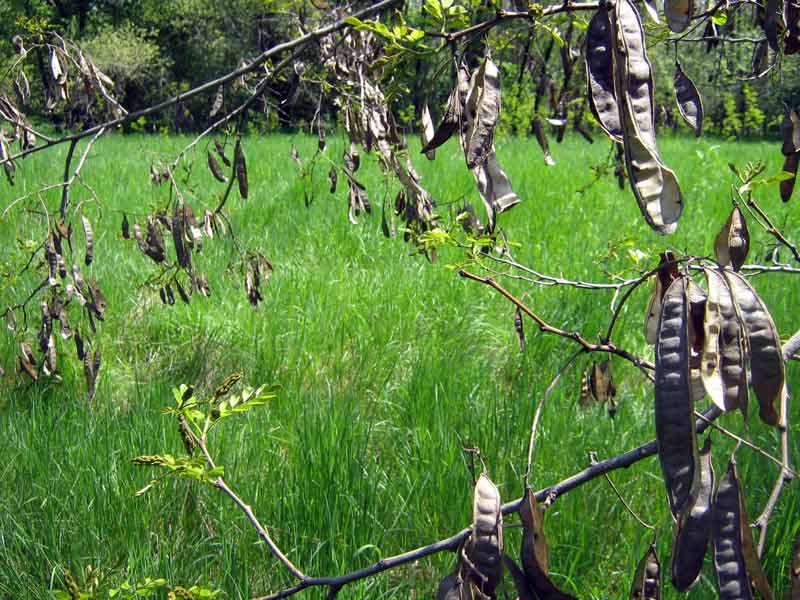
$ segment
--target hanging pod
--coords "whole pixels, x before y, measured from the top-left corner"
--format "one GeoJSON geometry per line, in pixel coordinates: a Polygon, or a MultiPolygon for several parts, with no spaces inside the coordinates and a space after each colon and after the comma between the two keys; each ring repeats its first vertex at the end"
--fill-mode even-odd
{"type": "Polygon", "coordinates": [[[621,143],[623,139],[622,128],[614,83],[613,46],[612,28],[607,8],[600,8],[590,21],[586,38],[585,61],[588,86],[588,101],[591,112],[604,132],[613,140],[621,143]]]}
{"type": "Polygon", "coordinates": [[[702,131],[703,109],[701,96],[695,85],[682,69],[681,64],[676,62],[676,69],[674,79],[674,85],[679,112],[685,121],[694,131],[696,137],[700,137],[702,131]]]}

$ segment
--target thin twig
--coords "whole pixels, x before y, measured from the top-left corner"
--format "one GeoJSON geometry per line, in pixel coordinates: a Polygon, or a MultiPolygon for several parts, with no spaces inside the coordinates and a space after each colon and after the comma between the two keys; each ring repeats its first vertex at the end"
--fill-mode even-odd
{"type": "MultiPolygon", "coordinates": [[[[654,532],[656,531],[655,526],[646,523],[631,507],[621,494],[608,473],[604,473],[604,476],[607,482],[619,500],[632,517],[644,527],[654,532]]],[[[591,464],[597,464],[597,454],[592,450],[589,454],[591,464]]]]}

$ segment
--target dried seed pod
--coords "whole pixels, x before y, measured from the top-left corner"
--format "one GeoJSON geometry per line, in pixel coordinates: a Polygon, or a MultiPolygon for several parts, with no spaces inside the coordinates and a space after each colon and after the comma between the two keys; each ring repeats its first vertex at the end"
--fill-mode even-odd
{"type": "Polygon", "coordinates": [[[222,145],[218,140],[214,140],[214,145],[216,151],[227,168],[232,166],[230,160],[225,156],[224,149],[222,145]]]}
{"type": "Polygon", "coordinates": [[[705,336],[701,365],[701,373],[705,389],[716,405],[724,411],[740,408],[745,415],[747,411],[747,386],[745,366],[745,355],[743,345],[744,335],[729,288],[722,274],[714,270],[704,269],[707,282],[708,294],[704,324],[705,336]]]}
{"type": "MultiPolygon", "coordinates": [[[[164,243],[164,238],[156,218],[149,216],[147,224],[147,236],[143,244],[140,242],[140,249],[156,263],[164,262],[166,255],[166,249],[164,243]]],[[[136,234],[136,225],[133,232],[136,234]]]]}
{"type": "Polygon", "coordinates": [[[671,577],[673,585],[681,592],[688,590],[697,580],[701,570],[711,534],[712,520],[712,496],[714,488],[714,475],[711,451],[711,438],[707,437],[699,455],[699,459],[688,501],[678,517],[673,546],[671,564],[671,577]]]}
{"type": "Polygon", "coordinates": [[[437,589],[436,600],[473,600],[474,596],[472,586],[469,582],[465,581],[460,572],[457,568],[456,572],[445,577],[440,583],[437,589]]]}
{"type": "Polygon", "coordinates": [[[734,206],[725,224],[718,234],[715,241],[715,252],[718,262],[723,266],[732,266],[734,271],[738,271],[745,262],[749,249],[750,236],[743,213],[738,206],[734,206]]]}
{"type": "Polygon", "coordinates": [[[544,157],[544,161],[547,166],[554,166],[556,163],[550,152],[549,146],[546,135],[544,131],[540,117],[536,115],[533,120],[533,127],[536,138],[544,157]]]}
{"type": "Polygon", "coordinates": [[[502,577],[502,565],[501,556],[503,548],[503,538],[502,519],[500,495],[496,487],[484,472],[475,484],[473,508],[473,519],[472,532],[465,548],[466,554],[474,568],[469,574],[469,579],[481,593],[494,598],[494,591],[502,577]]]}
{"type": "Polygon", "coordinates": [[[785,112],[783,122],[782,120],[780,128],[783,141],[781,151],[786,156],[800,152],[800,117],[795,109],[785,105],[785,112]]]}
{"type": "Polygon", "coordinates": [[[220,84],[217,89],[212,106],[209,112],[209,118],[212,118],[219,113],[222,108],[224,100],[224,85],[220,84]]]}
{"type": "Polygon", "coordinates": [[[725,276],[730,288],[735,305],[743,323],[746,343],[749,350],[751,377],[751,384],[759,403],[759,415],[763,422],[770,425],[779,425],[780,416],[774,406],[780,398],[784,383],[784,367],[779,336],[773,320],[764,303],[747,280],[738,273],[725,270],[725,276]]]}
{"type": "Polygon", "coordinates": [[[248,183],[246,162],[240,139],[237,139],[234,151],[234,157],[235,169],[240,196],[244,199],[248,199],[248,183]]]}
{"type": "Polygon", "coordinates": [[[493,146],[484,163],[474,168],[472,172],[488,215],[488,231],[494,231],[496,215],[505,211],[519,203],[520,199],[513,190],[506,174],[498,163],[493,146]]]}
{"type": "Polygon", "coordinates": [[[85,216],[81,215],[81,219],[85,238],[86,247],[85,256],[85,265],[89,266],[92,262],[93,258],[93,251],[94,239],[92,227],[89,221],[85,216]]]}
{"type": "Polygon", "coordinates": [[[227,183],[228,179],[223,172],[218,162],[214,156],[210,151],[207,151],[207,163],[208,167],[214,178],[223,183],[227,183]]]}
{"type": "MultiPolygon", "coordinates": [[[[433,123],[427,103],[422,107],[421,116],[421,125],[420,130],[422,147],[425,148],[433,141],[435,133],[433,123]]],[[[431,149],[425,152],[426,157],[430,160],[435,160],[435,150],[431,149]]]]}
{"type": "Polygon", "coordinates": [[[644,336],[647,343],[653,345],[656,343],[658,330],[658,322],[661,310],[661,301],[663,294],[663,288],[659,278],[655,277],[653,285],[653,290],[650,297],[645,315],[644,328],[644,336]]]}
{"type": "Polygon", "coordinates": [[[580,383],[580,390],[579,403],[582,408],[587,408],[589,404],[591,396],[591,392],[589,382],[590,373],[593,367],[589,366],[582,373],[580,383]]]}
{"type": "MultiPolygon", "coordinates": [[[[743,535],[751,536],[748,525],[745,520],[743,532],[742,493],[735,463],[732,459],[727,471],[720,481],[714,496],[713,505],[713,525],[712,532],[714,547],[714,561],[720,600],[752,599],[751,582],[752,573],[748,573],[748,567],[745,557],[743,535]]],[[[772,598],[771,593],[766,598],[772,598]]]]}
{"type": "Polygon", "coordinates": [[[427,154],[432,152],[438,147],[445,143],[455,132],[459,130],[461,111],[462,113],[458,87],[456,87],[450,94],[446,108],[442,120],[432,136],[428,141],[423,143],[422,152],[427,154]]]}
{"type": "Polygon", "coordinates": [[[37,381],[39,376],[37,368],[37,362],[28,343],[22,342],[20,346],[21,353],[19,359],[20,367],[30,376],[33,381],[37,381]]]}
{"type": "Polygon", "coordinates": [[[702,127],[703,111],[702,100],[698,90],[692,81],[683,71],[680,64],[676,62],[676,69],[674,79],[674,83],[676,98],[680,114],[686,122],[694,131],[697,138],[702,134],[702,127]]]}
{"type": "Polygon", "coordinates": [[[518,341],[520,352],[524,352],[525,348],[525,340],[524,327],[523,323],[522,312],[518,306],[515,311],[514,320],[514,326],[518,341]]]}
{"type": "Polygon", "coordinates": [[[616,389],[614,385],[611,370],[611,362],[608,360],[596,363],[593,363],[590,376],[590,388],[594,397],[598,402],[603,403],[613,402],[616,393],[616,389]]]}
{"type": "Polygon", "coordinates": [[[614,83],[613,60],[613,46],[612,29],[607,9],[601,7],[590,21],[586,41],[585,61],[589,91],[587,96],[590,110],[600,126],[611,139],[622,143],[622,128],[614,83]]]}
{"type": "Polygon", "coordinates": [[[532,591],[524,574],[517,564],[507,555],[507,554],[503,554],[503,563],[511,575],[517,592],[517,600],[537,600],[537,598],[532,591]]]}
{"type": "Polygon", "coordinates": [[[645,554],[639,562],[635,572],[629,596],[631,600],[660,600],[661,590],[660,565],[656,551],[655,545],[651,544],[645,554]]]}
{"type": "Polygon", "coordinates": [[[687,277],[687,299],[689,303],[689,359],[690,381],[690,397],[693,402],[698,402],[704,399],[705,393],[701,371],[701,360],[705,337],[704,320],[707,295],[692,279],[687,277]]]}
{"type": "Polygon", "coordinates": [[[535,597],[545,600],[574,600],[572,596],[561,591],[552,582],[549,577],[549,562],[547,541],[544,533],[542,514],[536,500],[535,495],[530,486],[526,486],[526,490],[518,511],[523,529],[523,538],[520,551],[520,560],[526,580],[535,597]]]}
{"type": "Polygon", "coordinates": [[[694,14],[694,0],[664,0],[664,10],[668,27],[673,33],[680,33],[686,30],[694,14]]]}
{"type": "Polygon", "coordinates": [[[472,75],[467,96],[466,110],[469,126],[465,141],[465,153],[468,168],[472,169],[485,163],[493,149],[492,145],[494,132],[499,116],[501,99],[500,86],[500,74],[498,68],[488,56],[472,75]]]}
{"type": "Polygon", "coordinates": [[[0,130],[0,161],[3,165],[6,177],[10,185],[14,185],[14,178],[16,170],[16,165],[11,159],[11,155],[4,133],[0,130]]]}
{"type": "Polygon", "coordinates": [[[616,31],[614,56],[616,95],[620,102],[620,115],[622,125],[626,168],[634,195],[641,211],[649,225],[659,234],[668,234],[674,232],[683,209],[683,201],[675,174],[663,164],[658,153],[655,136],[652,70],[645,51],[644,34],[638,13],[631,0],[621,0],[615,4],[615,19],[611,22],[616,31]]]}
{"type": "Polygon", "coordinates": [[[670,285],[663,298],[655,356],[655,422],[659,458],[668,494],[669,504],[673,515],[677,517],[688,498],[694,475],[697,445],[692,402],[690,395],[689,350],[689,317],[685,278],[679,278],[670,285]]]}
{"type": "Polygon", "coordinates": [[[123,239],[131,239],[130,226],[127,216],[124,212],[121,227],[121,231],[123,239]]]}
{"type": "Polygon", "coordinates": [[[781,198],[784,202],[788,202],[792,195],[795,186],[798,167],[798,153],[794,152],[786,156],[782,170],[790,174],[791,177],[780,182],[779,187],[781,198]]]}

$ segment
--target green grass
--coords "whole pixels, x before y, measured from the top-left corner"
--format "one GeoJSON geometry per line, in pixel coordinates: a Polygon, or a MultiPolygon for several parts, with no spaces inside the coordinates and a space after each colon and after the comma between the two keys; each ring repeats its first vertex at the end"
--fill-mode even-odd
{"type": "MultiPolygon", "coordinates": [[[[212,439],[211,448],[232,487],[250,504],[289,556],[308,574],[333,576],[454,533],[470,523],[471,481],[462,446],[479,446],[505,501],[520,496],[533,405],[574,348],[569,342],[539,333],[528,323],[526,353],[517,351],[512,306],[484,286],[462,280],[447,265],[461,258],[448,250],[432,265],[399,238],[384,239],[379,228],[381,201],[393,202],[396,186],[384,180],[372,157],[362,157],[363,177],[376,210],[356,227],[346,221],[346,189],[328,194],[325,164],[317,167],[308,210],[289,150],[294,142],[304,158],[312,154],[317,140],[301,136],[273,136],[246,140],[251,200],[231,197],[231,220],[242,246],[261,250],[276,268],[259,309],[250,310],[239,271],[225,271],[236,255],[229,240],[209,242],[196,264],[209,275],[212,297],[164,308],[154,289],[143,285],[154,265],[118,233],[122,210],[139,218],[168,199],[169,189],[150,185],[146,175],[152,158],[174,155],[186,138],[113,137],[100,141],[86,168],[86,180],[99,198],[78,187],[72,194],[95,225],[96,262],[84,271],[98,279],[110,303],[99,336],[105,362],[94,408],[85,402],[83,376],[69,342],[61,359],[64,382],[32,384],[15,372],[17,339],[4,335],[0,348],[4,370],[0,421],[0,598],[34,598],[62,585],[63,568],[79,574],[90,563],[114,582],[164,576],[172,584],[205,583],[239,599],[275,591],[291,582],[235,507],[214,489],[168,480],[142,497],[133,496],[154,474],[129,462],[135,455],[180,450],[175,424],[159,413],[171,400],[170,388],[185,381],[207,392],[232,371],[243,370],[247,382],[281,384],[280,396],[263,409],[228,421],[212,439]]],[[[774,174],[782,162],[777,144],[663,138],[662,155],[681,180],[687,207],[675,236],[659,238],[646,227],[629,190],[621,192],[609,175],[579,195],[592,176],[587,167],[603,159],[610,149],[599,136],[593,147],[574,137],[552,148],[559,165],[546,169],[533,139],[499,140],[498,155],[523,203],[498,219],[524,264],[572,279],[604,280],[604,271],[634,267],[627,249],[648,254],[639,268],[648,268],[666,248],[699,255],[712,254],[714,237],[730,210],[731,161],[763,159],[774,174]]],[[[627,513],[601,478],[559,499],[546,514],[554,581],[581,598],[622,598],[650,536],[627,513]]],[[[583,359],[567,372],[545,408],[532,476],[539,489],[587,466],[590,449],[604,459],[653,438],[652,390],[633,366],[614,358],[619,408],[614,420],[599,406],[583,412],[576,406],[583,359]]],[[[608,321],[610,293],[561,287],[539,288],[508,281],[509,287],[548,321],[596,340],[608,321]]],[[[612,477],[634,509],[658,529],[661,564],[667,571],[672,526],[657,460],[650,458],[612,477]]],[[[428,598],[453,564],[453,555],[442,553],[348,587],[344,598],[428,598]]],[[[465,200],[480,204],[456,143],[449,142],[431,162],[415,157],[423,182],[446,213],[465,200]]],[[[786,586],[788,550],[800,519],[796,510],[800,496],[795,483],[785,490],[770,527],[765,564],[777,593],[786,586]]],[[[26,254],[10,244],[42,238],[41,202],[55,210],[60,196],[53,191],[16,206],[0,223],[12,273],[25,263],[26,254]]],[[[778,274],[754,279],[785,338],[800,327],[800,289],[790,276],[778,274]]],[[[743,448],[738,454],[752,520],[761,509],[777,473],[773,464],[743,448]]],[[[65,147],[24,161],[16,188],[3,187],[4,201],[60,176],[65,147]]],[[[652,357],[640,331],[648,290],[639,289],[622,312],[614,341],[633,352],[652,357]]],[[[202,153],[184,189],[193,206],[214,206],[221,187],[206,173],[202,153]]],[[[784,206],[773,188],[758,193],[764,207],[792,234],[800,230],[796,200],[784,206]]],[[[777,453],[777,435],[752,418],[747,433],[739,415],[726,415],[721,422],[777,453]]],[[[39,279],[29,274],[2,280],[0,303],[17,303],[39,279]]],[[[716,473],[722,473],[733,443],[714,433],[716,473]]],[[[771,240],[753,224],[752,260],[762,260],[771,240]]],[[[708,565],[691,598],[711,598],[713,576],[708,565]]],[[[505,544],[516,554],[520,530],[508,529],[505,544]]],[[[328,154],[339,159],[345,142],[331,138],[328,154]]],[[[798,385],[796,367],[790,366],[790,381],[798,385]]],[[[664,598],[680,597],[666,584],[664,598]]]]}

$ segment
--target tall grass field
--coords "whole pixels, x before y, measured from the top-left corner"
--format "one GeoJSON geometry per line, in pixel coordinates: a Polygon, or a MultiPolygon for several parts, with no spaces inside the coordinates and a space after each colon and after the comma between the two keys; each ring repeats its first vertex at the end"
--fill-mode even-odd
{"type": "MultiPolygon", "coordinates": [[[[88,404],[82,370],[70,341],[59,356],[63,382],[32,382],[17,367],[19,340],[5,330],[0,343],[0,543],[0,599],[46,598],[63,584],[66,569],[83,585],[88,565],[113,586],[164,577],[171,585],[203,584],[236,599],[269,594],[293,582],[231,501],[210,486],[168,478],[141,497],[134,495],[158,473],[130,462],[136,455],[183,451],[175,422],[160,411],[173,403],[171,388],[185,382],[208,394],[231,372],[243,371],[246,384],[278,383],[282,390],[266,407],[226,421],[210,438],[210,448],[230,485],[253,509],[291,560],[309,575],[337,575],[451,535],[472,521],[472,477],[464,447],[477,447],[505,502],[520,497],[532,414],[549,383],[577,346],[526,323],[527,348],[521,353],[514,332],[514,306],[486,286],[461,279],[454,267],[466,259],[459,249],[444,249],[433,264],[399,236],[387,240],[380,231],[381,206],[392,207],[398,184],[382,175],[374,156],[362,156],[361,177],[374,209],[354,226],[347,221],[347,186],[329,193],[328,162],[320,160],[311,180],[301,180],[289,154],[292,143],[306,161],[315,152],[317,139],[299,134],[245,138],[251,197],[244,202],[234,192],[228,203],[236,244],[228,237],[208,243],[195,264],[210,277],[211,296],[165,307],[148,281],[156,266],[119,232],[123,211],[133,223],[169,201],[169,185],[153,186],[147,177],[151,161],[172,158],[191,138],[114,136],[98,140],[71,199],[95,224],[95,262],[83,272],[97,279],[109,303],[98,332],[104,362],[96,398],[88,404]],[[262,251],[275,268],[257,311],[249,307],[241,273],[228,265],[237,258],[236,245],[262,251]]],[[[731,185],[738,181],[727,165],[763,159],[768,175],[781,170],[780,144],[663,137],[659,142],[663,158],[679,177],[687,206],[675,235],[660,238],[646,226],[629,188],[620,191],[610,169],[594,183],[593,165],[607,162],[611,147],[598,135],[593,146],[575,136],[552,148],[558,164],[548,169],[533,139],[498,139],[497,155],[523,202],[497,219],[521,263],[543,273],[596,282],[646,271],[657,264],[659,252],[713,256],[714,238],[731,209],[731,185]]],[[[612,357],[618,408],[612,419],[604,406],[579,407],[580,372],[603,355],[586,355],[569,367],[545,406],[530,481],[539,490],[588,466],[590,451],[605,459],[654,439],[653,387],[632,364],[612,357]]],[[[654,536],[630,515],[601,477],[555,500],[545,515],[554,583],[580,599],[625,599],[637,562],[654,536]]],[[[57,190],[33,195],[2,214],[0,231],[8,258],[0,284],[0,307],[18,303],[38,284],[40,272],[19,273],[44,232],[44,206],[55,212],[61,197],[57,190]]],[[[596,341],[608,325],[612,292],[505,280],[503,284],[547,321],[596,341]]],[[[664,579],[668,579],[673,523],[656,457],[610,475],[632,509],[655,528],[664,579]]],[[[453,553],[440,553],[345,587],[343,598],[430,598],[455,561],[453,553]]],[[[433,163],[413,151],[414,162],[446,221],[466,201],[480,209],[480,200],[455,140],[438,150],[433,163]]],[[[783,492],[770,525],[764,563],[778,598],[787,587],[790,547],[800,522],[800,492],[796,481],[783,492]]],[[[752,278],[784,339],[800,328],[800,286],[792,275],[776,273],[752,278]]],[[[779,470],[771,461],[743,446],[736,453],[751,521],[761,512],[779,470]]],[[[2,185],[2,205],[61,177],[66,146],[24,160],[15,186],[2,185]]],[[[653,360],[641,330],[650,287],[641,285],[623,308],[613,339],[620,347],[653,360]]],[[[191,171],[178,170],[183,192],[196,211],[215,206],[224,187],[208,174],[202,142],[191,171]]],[[[756,198],[791,239],[800,241],[800,198],[781,204],[776,185],[757,189],[756,198]]],[[[738,413],[722,416],[719,424],[779,455],[778,434],[758,421],[752,395],[749,425],[738,413]]],[[[768,263],[773,240],[752,219],[750,263],[768,263]]],[[[735,442],[713,431],[715,473],[722,475],[735,442]]],[[[709,558],[689,598],[716,598],[709,558]]],[[[792,464],[800,464],[797,402],[790,404],[792,464]]],[[[514,518],[508,518],[504,544],[516,556],[521,538],[514,518]]],[[[330,138],[326,154],[339,164],[346,145],[343,138],[330,138]]],[[[800,390],[796,361],[788,366],[788,381],[800,390]]],[[[684,597],[665,582],[663,598],[684,597]]],[[[322,598],[325,590],[316,588],[297,597],[322,598]]],[[[515,597],[509,583],[501,597],[515,597]]]]}

